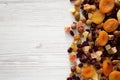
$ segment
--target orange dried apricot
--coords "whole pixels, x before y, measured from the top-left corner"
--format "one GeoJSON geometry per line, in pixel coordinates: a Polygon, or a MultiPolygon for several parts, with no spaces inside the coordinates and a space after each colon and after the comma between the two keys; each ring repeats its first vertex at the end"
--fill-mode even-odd
{"type": "Polygon", "coordinates": [[[84,76],[86,78],[92,78],[95,74],[95,70],[92,66],[88,66],[84,68],[83,69],[81,73],[83,77],[84,76]]]}
{"type": "Polygon", "coordinates": [[[69,59],[72,64],[73,63],[76,61],[76,54],[72,52],[71,54],[70,52],[69,59]]]}
{"type": "Polygon", "coordinates": [[[106,20],[103,26],[104,30],[107,32],[111,32],[115,31],[118,27],[119,24],[117,20],[113,18],[110,18],[112,19],[108,19],[107,22],[106,20]]]}
{"type": "Polygon", "coordinates": [[[109,76],[109,80],[120,80],[120,72],[118,71],[114,71],[112,72],[111,72],[109,76]]]}
{"type": "Polygon", "coordinates": [[[108,12],[112,11],[113,7],[114,9],[115,4],[114,0],[100,0],[99,7],[100,11],[103,13],[110,13],[108,12]]]}
{"type": "Polygon", "coordinates": [[[99,34],[98,38],[97,39],[97,45],[101,46],[105,46],[108,41],[108,33],[104,31],[101,31],[99,34]]]}
{"type": "Polygon", "coordinates": [[[102,67],[104,75],[106,76],[110,76],[108,75],[112,72],[113,68],[112,63],[109,59],[105,59],[107,60],[104,60],[102,66],[104,67],[102,67]]]}

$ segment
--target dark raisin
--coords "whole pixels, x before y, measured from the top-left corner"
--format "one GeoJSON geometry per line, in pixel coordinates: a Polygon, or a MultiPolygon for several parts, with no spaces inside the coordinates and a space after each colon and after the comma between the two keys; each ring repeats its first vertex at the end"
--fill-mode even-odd
{"type": "Polygon", "coordinates": [[[87,57],[87,56],[83,54],[80,58],[80,60],[82,63],[86,63],[88,58],[87,57]]]}
{"type": "Polygon", "coordinates": [[[81,63],[77,66],[82,67],[83,67],[83,64],[81,63]]]}
{"type": "Polygon", "coordinates": [[[76,0],[70,0],[70,2],[74,1],[76,0]]]}
{"type": "Polygon", "coordinates": [[[71,72],[75,72],[76,70],[75,66],[72,66],[71,68],[71,72]]]}
{"type": "Polygon", "coordinates": [[[96,7],[97,8],[99,9],[99,2],[96,2],[94,3],[96,7]]]}
{"type": "Polygon", "coordinates": [[[112,57],[112,60],[117,60],[118,58],[118,54],[114,54],[112,57]]]}
{"type": "Polygon", "coordinates": [[[71,53],[73,49],[70,47],[69,49],[68,47],[68,51],[67,49],[68,53],[71,53]]]}
{"type": "Polygon", "coordinates": [[[73,78],[69,77],[65,80],[73,80],[71,79],[73,78]]]}
{"type": "Polygon", "coordinates": [[[93,0],[89,0],[89,4],[94,4],[95,1],[93,0]]]}
{"type": "Polygon", "coordinates": [[[95,52],[98,51],[98,46],[94,45],[92,47],[95,52]]]}
{"type": "Polygon", "coordinates": [[[71,36],[74,36],[74,33],[71,29],[70,32],[71,36]]]}
{"type": "Polygon", "coordinates": [[[89,45],[88,41],[85,41],[82,43],[82,47],[86,46],[90,46],[89,45]]]}
{"type": "Polygon", "coordinates": [[[93,23],[91,23],[91,28],[96,28],[97,24],[93,23]]]}
{"type": "Polygon", "coordinates": [[[87,19],[86,20],[88,19],[88,15],[87,11],[83,10],[82,12],[83,16],[87,19]]]}
{"type": "Polygon", "coordinates": [[[78,48],[82,48],[82,45],[80,44],[77,45],[78,48]]]}
{"type": "Polygon", "coordinates": [[[86,31],[90,32],[90,29],[86,29],[86,31]]]}
{"type": "Polygon", "coordinates": [[[95,58],[91,60],[91,63],[92,65],[96,63],[96,59],[95,58]]]}
{"type": "Polygon", "coordinates": [[[80,80],[79,75],[78,77],[77,75],[76,80],[80,80]]]}
{"type": "Polygon", "coordinates": [[[99,63],[96,63],[94,66],[97,68],[95,69],[100,69],[101,67],[99,63]]]}
{"type": "Polygon", "coordinates": [[[89,52],[92,53],[94,51],[91,49],[89,49],[89,52]]]}

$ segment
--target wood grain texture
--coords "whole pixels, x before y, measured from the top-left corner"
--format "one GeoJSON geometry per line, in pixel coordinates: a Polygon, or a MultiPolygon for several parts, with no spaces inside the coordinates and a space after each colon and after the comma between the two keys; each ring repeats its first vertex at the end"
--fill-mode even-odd
{"type": "Polygon", "coordinates": [[[67,36],[64,32],[64,25],[70,24],[73,20],[70,13],[69,12],[69,8],[73,6],[70,4],[69,0],[0,0],[0,80],[51,80],[65,80],[68,75],[69,71],[69,65],[68,56],[66,51],[68,47],[70,42],[72,41],[71,38],[67,36]]]}

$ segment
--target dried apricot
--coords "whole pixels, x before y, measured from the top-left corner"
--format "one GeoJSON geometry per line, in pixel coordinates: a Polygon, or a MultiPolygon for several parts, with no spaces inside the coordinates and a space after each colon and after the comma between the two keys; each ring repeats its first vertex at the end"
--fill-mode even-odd
{"type": "Polygon", "coordinates": [[[104,30],[107,32],[111,32],[115,31],[118,27],[119,24],[117,20],[113,18],[110,18],[112,19],[108,19],[107,22],[106,20],[103,26],[104,30]]]}
{"type": "Polygon", "coordinates": [[[120,80],[120,72],[118,71],[114,71],[112,72],[111,72],[109,76],[109,80],[120,80]]]}
{"type": "Polygon", "coordinates": [[[76,54],[72,52],[71,54],[70,52],[69,59],[72,64],[73,63],[76,61],[76,54]]]}
{"type": "Polygon", "coordinates": [[[92,13],[91,19],[94,23],[98,24],[102,23],[105,17],[104,13],[103,15],[99,10],[95,10],[97,11],[93,12],[93,15],[92,13]]]}
{"type": "Polygon", "coordinates": [[[101,46],[105,46],[108,41],[108,33],[104,31],[101,31],[99,34],[98,38],[97,39],[97,45],[101,46]]]}
{"type": "Polygon", "coordinates": [[[84,76],[86,78],[92,78],[95,74],[95,70],[92,66],[88,66],[84,68],[83,69],[81,73],[83,77],[84,76]]]}
{"type": "Polygon", "coordinates": [[[108,75],[112,72],[113,68],[112,63],[109,59],[105,59],[107,60],[104,60],[102,66],[103,66],[102,70],[103,68],[103,72],[105,76],[110,76],[108,75]]]}
{"type": "Polygon", "coordinates": [[[114,9],[115,4],[114,0],[100,0],[99,7],[100,11],[103,13],[110,13],[108,12],[112,11],[113,7],[114,9]]]}

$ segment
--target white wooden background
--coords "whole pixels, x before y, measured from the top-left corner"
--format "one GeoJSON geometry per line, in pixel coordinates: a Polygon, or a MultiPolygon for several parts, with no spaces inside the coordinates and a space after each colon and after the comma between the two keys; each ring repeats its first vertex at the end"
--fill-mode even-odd
{"type": "Polygon", "coordinates": [[[72,6],[72,4],[68,1],[70,0],[0,0],[0,80],[65,80],[68,75],[70,66],[67,53],[66,51],[71,42],[71,38],[66,35],[64,31],[64,26],[72,23],[73,19],[70,13],[69,14],[69,10],[72,6]]]}

